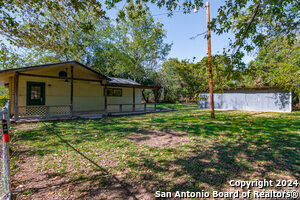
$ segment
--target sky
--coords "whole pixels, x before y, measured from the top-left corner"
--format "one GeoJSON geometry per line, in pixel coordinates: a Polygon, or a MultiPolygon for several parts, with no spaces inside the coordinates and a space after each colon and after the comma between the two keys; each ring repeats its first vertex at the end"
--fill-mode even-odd
{"type": "MultiPolygon", "coordinates": [[[[204,35],[200,36],[193,40],[190,38],[200,33],[206,32],[206,8],[199,8],[198,13],[191,12],[190,14],[183,14],[183,12],[176,12],[170,17],[166,14],[164,14],[169,12],[164,8],[160,9],[154,5],[149,5],[150,10],[156,21],[160,22],[164,24],[164,28],[167,36],[165,40],[168,43],[172,43],[173,45],[168,57],[171,58],[188,59],[192,60],[196,56],[196,61],[200,61],[203,57],[207,56],[207,41],[204,37],[204,35]]],[[[212,32],[211,35],[212,55],[224,52],[223,51],[223,48],[229,48],[229,37],[233,38],[233,34],[231,33],[221,35],[217,35],[212,32]]],[[[210,15],[211,19],[217,16],[217,11],[221,4],[222,5],[223,0],[210,0],[210,15]]],[[[243,61],[247,63],[255,58],[250,55],[245,54],[243,61]]],[[[116,9],[120,9],[125,3],[119,3],[116,9]]],[[[115,11],[108,12],[108,16],[113,16],[115,13],[115,11]]]]}

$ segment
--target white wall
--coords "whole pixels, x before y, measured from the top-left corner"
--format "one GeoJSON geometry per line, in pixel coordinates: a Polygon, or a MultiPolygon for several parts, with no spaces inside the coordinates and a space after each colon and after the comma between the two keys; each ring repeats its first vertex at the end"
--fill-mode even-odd
{"type": "MultiPolygon", "coordinates": [[[[19,82],[18,105],[21,106],[26,106],[27,82],[41,82],[45,83],[45,105],[70,105],[70,81],[66,83],[65,80],[47,78],[24,76],[19,76],[19,82]]],[[[80,81],[74,80],[74,90],[73,105],[74,111],[93,111],[104,110],[104,87],[99,84],[101,83],[94,82],[80,81]]],[[[122,88],[122,97],[107,97],[107,104],[133,104],[133,88],[122,88]]],[[[142,102],[142,95],[141,93],[142,89],[135,88],[135,103],[138,104],[142,102]]],[[[132,111],[132,106],[124,106],[122,110],[127,111],[125,110],[132,111]]]]}
{"type": "MultiPolygon", "coordinates": [[[[292,112],[292,92],[277,91],[259,90],[255,91],[227,91],[223,93],[214,93],[214,105],[216,109],[237,110],[262,111],[283,112],[292,112]]],[[[199,102],[199,108],[205,109],[210,108],[210,102],[208,93],[199,94],[200,99],[199,102]]]]}

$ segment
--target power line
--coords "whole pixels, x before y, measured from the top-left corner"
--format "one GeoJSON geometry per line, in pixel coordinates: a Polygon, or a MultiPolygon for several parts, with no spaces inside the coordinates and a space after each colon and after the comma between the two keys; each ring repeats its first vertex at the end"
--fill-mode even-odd
{"type": "Polygon", "coordinates": [[[189,39],[193,40],[202,35],[206,34],[206,32],[202,32],[204,33],[200,33],[194,36],[189,38],[189,39]]]}
{"type": "Polygon", "coordinates": [[[172,14],[182,12],[180,11],[175,11],[172,13],[163,13],[152,15],[153,16],[167,15],[171,15],[172,14]]]}

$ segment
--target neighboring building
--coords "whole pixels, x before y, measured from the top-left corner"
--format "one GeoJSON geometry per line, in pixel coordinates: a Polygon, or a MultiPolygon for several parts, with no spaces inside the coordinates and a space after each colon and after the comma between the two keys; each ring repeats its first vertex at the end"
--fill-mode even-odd
{"type": "MultiPolygon", "coordinates": [[[[267,87],[263,87],[261,88],[240,88],[228,90],[225,90],[224,93],[214,93],[214,105],[215,109],[234,110],[261,111],[282,112],[292,112],[292,93],[290,92],[283,91],[277,88],[267,87]]],[[[199,102],[199,109],[206,109],[210,108],[210,102],[208,93],[199,94],[200,99],[199,102]]]]}
{"type": "Polygon", "coordinates": [[[67,62],[34,66],[11,69],[0,71],[0,84],[4,84],[9,88],[9,93],[11,112],[11,116],[16,120],[24,118],[42,118],[49,119],[61,117],[71,117],[94,113],[131,112],[155,110],[155,106],[145,107],[148,105],[142,103],[142,89],[157,89],[154,87],[144,86],[134,81],[127,79],[108,77],[82,64],[75,61],[67,62]]]}

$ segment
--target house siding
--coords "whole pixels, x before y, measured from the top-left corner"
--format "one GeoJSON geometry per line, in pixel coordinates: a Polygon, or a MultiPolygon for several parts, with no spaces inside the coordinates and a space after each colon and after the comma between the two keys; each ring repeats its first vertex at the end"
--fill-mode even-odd
{"type": "Polygon", "coordinates": [[[75,112],[78,111],[95,111],[104,110],[104,102],[103,89],[104,87],[100,85],[100,83],[95,82],[75,81],[74,82],[74,93],[73,108],[75,112]]]}
{"type": "Polygon", "coordinates": [[[14,103],[15,95],[14,86],[15,88],[14,83],[14,77],[9,77],[9,92],[10,106],[10,110],[11,116],[14,112],[14,103]]]}
{"type": "Polygon", "coordinates": [[[26,104],[27,90],[27,82],[44,82],[45,84],[45,105],[51,106],[54,105],[70,105],[70,83],[65,83],[64,80],[47,78],[34,77],[24,76],[19,76],[19,82],[18,101],[18,105],[21,106],[25,106],[26,104]]]}
{"type": "MultiPolygon", "coordinates": [[[[21,106],[26,106],[27,90],[27,82],[41,82],[45,83],[45,106],[64,105],[70,105],[71,85],[71,81],[65,82],[65,79],[59,79],[39,77],[27,76],[20,75],[19,78],[18,105],[21,106]]],[[[100,82],[83,81],[79,80],[74,80],[73,112],[82,111],[104,111],[105,107],[104,103],[105,99],[104,94],[104,87],[100,85],[100,82]]],[[[133,104],[133,88],[127,88],[123,87],[122,90],[122,97],[107,97],[108,104],[133,104]]],[[[95,75],[87,70],[84,69],[78,72],[78,68],[74,68],[74,78],[96,79],[95,75]],[[79,72],[83,73],[81,76],[79,72]]],[[[54,76],[58,76],[58,73],[63,69],[59,68],[53,68],[52,70],[48,69],[45,71],[41,70],[35,71],[30,71],[29,74],[37,74],[54,76]]],[[[142,89],[136,89],[135,94],[135,103],[142,103],[142,89]]],[[[14,101],[14,81],[12,76],[10,84],[10,94],[13,103],[14,101]]],[[[126,110],[130,111],[129,106],[124,106],[123,110],[126,111],[126,110]]],[[[114,87],[107,87],[110,88],[116,88],[114,87]]],[[[14,109],[12,105],[12,111],[14,109]]],[[[132,105],[130,108],[132,109],[132,105]]]]}

